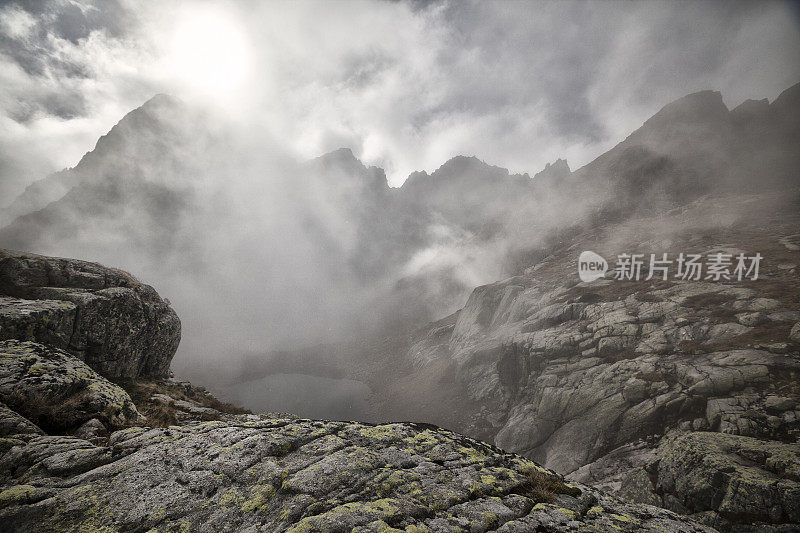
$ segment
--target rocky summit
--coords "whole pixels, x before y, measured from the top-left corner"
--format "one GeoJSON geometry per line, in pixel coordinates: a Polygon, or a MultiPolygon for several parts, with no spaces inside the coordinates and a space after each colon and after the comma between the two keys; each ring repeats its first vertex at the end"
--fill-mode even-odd
{"type": "MultiPolygon", "coordinates": [[[[163,376],[175,349],[179,328],[174,312],[154,291],[125,273],[88,263],[4,251],[0,256],[2,287],[0,362],[0,521],[3,531],[166,531],[415,532],[637,531],[703,532],[712,530],[672,511],[627,501],[581,483],[569,481],[523,457],[431,425],[412,423],[375,424],[301,419],[285,415],[247,413],[219,401],[195,386],[163,376]]],[[[670,480],[673,485],[693,483],[676,472],[670,480]]],[[[729,443],[744,457],[749,455],[747,444],[729,443]]],[[[697,460],[681,454],[677,443],[675,462],[697,460]]]]}

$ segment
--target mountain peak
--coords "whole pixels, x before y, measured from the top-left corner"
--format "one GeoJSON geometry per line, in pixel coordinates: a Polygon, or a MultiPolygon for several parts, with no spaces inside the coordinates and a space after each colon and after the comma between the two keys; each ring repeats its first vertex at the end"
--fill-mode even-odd
{"type": "Polygon", "coordinates": [[[547,163],[542,171],[537,173],[532,177],[536,180],[549,179],[553,179],[557,180],[562,179],[570,175],[572,172],[566,160],[560,158],[552,163],[547,163]]]}
{"type": "Polygon", "coordinates": [[[768,109],[769,105],[768,99],[764,98],[759,100],[749,99],[746,100],[736,107],[731,110],[732,113],[741,113],[762,112],[767,109],[768,109]]]}
{"type": "Polygon", "coordinates": [[[356,157],[350,148],[346,147],[342,147],[323,154],[314,159],[318,161],[357,161],[361,163],[356,157]]]}
{"type": "Polygon", "coordinates": [[[484,172],[489,173],[488,175],[501,177],[509,175],[509,170],[489,164],[475,156],[457,155],[448,160],[432,173],[429,176],[444,179],[452,179],[484,172]]]}
{"type": "Polygon", "coordinates": [[[160,93],[155,95],[146,101],[140,106],[130,111],[119,121],[118,125],[139,120],[162,120],[175,114],[184,109],[185,105],[180,99],[164,93],[160,93]]]}
{"type": "Polygon", "coordinates": [[[344,147],[326,153],[311,160],[310,163],[322,169],[329,170],[337,170],[349,173],[355,172],[360,173],[367,172],[368,168],[361,160],[356,157],[350,148],[344,147]]]}
{"type": "Polygon", "coordinates": [[[444,169],[469,167],[479,165],[489,166],[483,161],[477,158],[476,156],[456,155],[445,162],[438,170],[444,169]]]}
{"type": "Polygon", "coordinates": [[[322,155],[309,161],[310,166],[325,174],[337,176],[339,180],[346,178],[353,179],[360,176],[361,183],[369,183],[374,190],[383,192],[388,186],[384,170],[376,166],[368,166],[355,156],[351,148],[343,147],[322,155]]]}
{"type": "Polygon", "coordinates": [[[800,83],[798,83],[783,91],[772,103],[769,107],[782,115],[787,122],[793,122],[796,124],[800,118],[800,83]]]}
{"type": "Polygon", "coordinates": [[[171,95],[164,93],[157,93],[145,102],[141,107],[150,107],[168,105],[172,106],[182,104],[181,100],[171,95]]]}
{"type": "Polygon", "coordinates": [[[645,126],[667,123],[690,123],[715,122],[727,120],[729,112],[722,99],[722,94],[718,91],[705,90],[687,95],[674,101],[667,105],[645,122],[645,126]]]}

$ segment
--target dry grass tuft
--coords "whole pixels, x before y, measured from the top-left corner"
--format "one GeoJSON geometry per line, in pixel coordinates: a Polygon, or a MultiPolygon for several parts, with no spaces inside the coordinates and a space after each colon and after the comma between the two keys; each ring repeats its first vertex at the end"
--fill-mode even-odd
{"type": "Polygon", "coordinates": [[[688,297],[683,301],[683,306],[694,309],[698,309],[708,307],[717,307],[729,302],[734,299],[732,295],[710,292],[693,295],[688,297]]]}
{"type": "Polygon", "coordinates": [[[608,353],[602,356],[602,358],[605,362],[612,363],[627,360],[634,359],[638,357],[638,356],[632,348],[622,348],[624,349],[617,350],[611,353],[608,353]]]}
{"type": "MultiPolygon", "coordinates": [[[[138,409],[146,418],[141,424],[156,427],[165,427],[178,424],[177,410],[173,402],[166,403],[152,399],[154,394],[164,394],[176,400],[182,400],[192,402],[202,407],[210,408],[225,414],[252,414],[249,410],[245,409],[220,401],[203,388],[192,386],[188,387],[162,380],[117,380],[117,384],[127,392],[138,409]]],[[[203,414],[199,418],[203,420],[214,420],[220,417],[203,414]]]]}
{"type": "Polygon", "coordinates": [[[760,344],[769,344],[786,342],[793,324],[790,322],[768,322],[754,327],[742,334],[723,341],[715,341],[712,339],[705,343],[699,343],[695,341],[681,341],[678,346],[683,353],[710,352],[734,350],[740,349],[753,348],[760,344]]]}
{"type": "Polygon", "coordinates": [[[635,296],[636,299],[641,302],[658,303],[663,301],[663,299],[649,292],[642,292],[640,293],[636,293],[635,296]]]}
{"type": "Polygon", "coordinates": [[[41,427],[43,425],[48,426],[52,415],[52,406],[47,404],[41,396],[37,395],[31,395],[23,393],[18,390],[14,390],[3,398],[3,402],[14,411],[41,427]]]}
{"type": "Polygon", "coordinates": [[[538,503],[551,503],[557,495],[563,494],[575,497],[579,496],[581,493],[580,489],[566,485],[562,479],[556,474],[552,474],[536,469],[532,469],[521,488],[519,494],[532,499],[538,503]]]}
{"type": "Polygon", "coordinates": [[[141,408],[141,412],[146,418],[148,426],[159,427],[165,427],[178,425],[177,413],[174,404],[166,404],[155,402],[149,402],[141,408]]]}

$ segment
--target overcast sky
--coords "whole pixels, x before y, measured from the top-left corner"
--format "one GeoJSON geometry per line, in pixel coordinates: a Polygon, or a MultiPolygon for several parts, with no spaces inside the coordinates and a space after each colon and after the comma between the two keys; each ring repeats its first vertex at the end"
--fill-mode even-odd
{"type": "Polygon", "coordinates": [[[25,185],[55,170],[74,165],[123,115],[157,93],[166,92],[190,102],[221,109],[230,120],[261,125],[303,159],[345,146],[367,163],[385,167],[391,184],[399,186],[412,170],[433,170],[455,154],[472,155],[514,171],[534,173],[560,156],[576,169],[614,145],[665,104],[692,91],[718,89],[730,107],[748,98],[773,98],[800,79],[800,11],[796,4],[777,2],[576,2],[334,2],[318,3],[165,1],[161,2],[54,0],[0,3],[0,205],[6,205],[25,185]]]}

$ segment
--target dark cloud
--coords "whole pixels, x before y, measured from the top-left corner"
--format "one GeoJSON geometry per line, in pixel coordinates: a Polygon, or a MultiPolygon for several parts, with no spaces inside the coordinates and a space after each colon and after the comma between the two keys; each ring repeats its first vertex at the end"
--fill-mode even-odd
{"type": "Polygon", "coordinates": [[[56,12],[55,19],[51,25],[52,30],[55,35],[61,38],[66,39],[76,45],[80,39],[88,37],[91,30],[89,21],[80,8],[73,4],[69,4],[64,6],[56,12]]]}
{"type": "Polygon", "coordinates": [[[27,1],[8,4],[6,10],[16,11],[15,16],[21,20],[27,16],[32,26],[15,34],[11,32],[0,34],[0,52],[28,75],[42,80],[42,90],[29,92],[8,110],[8,115],[17,122],[26,122],[38,115],[48,115],[63,119],[71,119],[82,116],[87,112],[86,102],[80,90],[57,83],[48,88],[47,81],[68,80],[72,78],[89,78],[93,76],[93,65],[80,56],[63,54],[62,40],[79,47],[94,31],[100,31],[109,37],[121,37],[126,29],[134,27],[135,17],[114,0],[84,3],[80,6],[65,0],[48,0],[44,1],[27,1]]]}
{"type": "Polygon", "coordinates": [[[117,0],[92,0],[75,3],[65,0],[25,0],[17,2],[10,2],[41,21],[40,34],[50,34],[77,44],[79,40],[88,37],[91,32],[97,30],[104,30],[112,37],[119,37],[133,30],[136,24],[137,18],[123,3],[117,0]]]}

